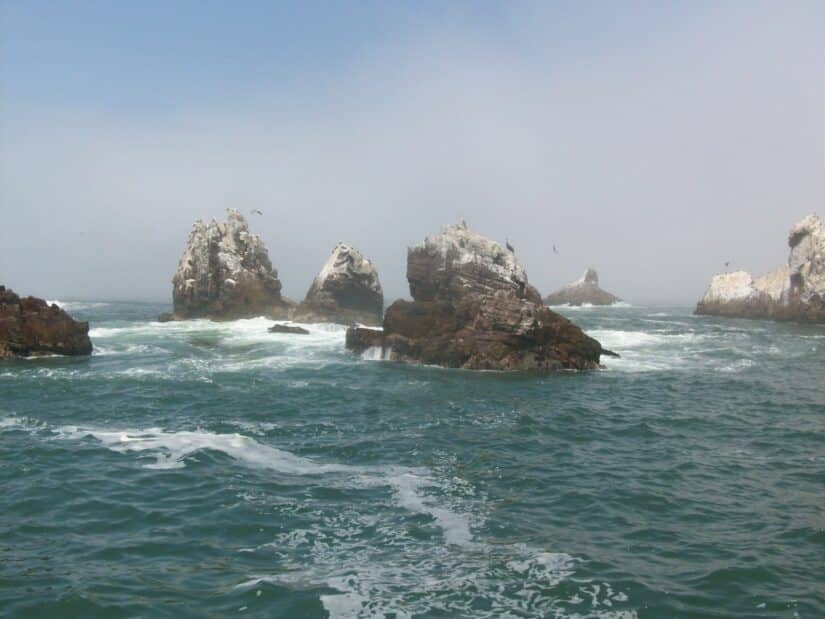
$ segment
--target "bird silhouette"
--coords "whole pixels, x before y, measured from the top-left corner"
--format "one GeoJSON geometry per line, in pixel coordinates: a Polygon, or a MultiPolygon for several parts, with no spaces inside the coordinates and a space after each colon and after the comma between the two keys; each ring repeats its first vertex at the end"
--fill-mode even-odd
{"type": "Polygon", "coordinates": [[[512,253],[514,253],[514,249],[509,240],[509,237],[505,242],[506,248],[512,253]]]}
{"type": "Polygon", "coordinates": [[[263,215],[263,214],[260,210],[256,209],[253,209],[249,212],[252,214],[263,215]]]}
{"type": "Polygon", "coordinates": [[[553,250],[555,254],[558,254],[559,253],[555,245],[553,245],[553,250]]]}
{"type": "Polygon", "coordinates": [[[725,262],[725,267],[727,268],[729,266],[730,262],[728,261],[729,262],[725,262]]]}

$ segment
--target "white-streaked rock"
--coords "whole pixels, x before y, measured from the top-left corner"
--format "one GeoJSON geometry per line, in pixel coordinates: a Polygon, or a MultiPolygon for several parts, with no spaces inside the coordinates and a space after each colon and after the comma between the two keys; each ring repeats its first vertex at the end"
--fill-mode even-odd
{"type": "Polygon", "coordinates": [[[825,225],[817,215],[811,213],[791,229],[788,240],[791,250],[787,264],[759,278],[753,278],[750,273],[739,271],[714,276],[704,296],[697,305],[696,313],[734,317],[765,318],[806,322],[825,322],[825,225]]]}
{"type": "Polygon", "coordinates": [[[407,275],[411,294],[415,300],[437,300],[454,301],[468,293],[492,294],[498,290],[513,290],[519,297],[539,301],[537,290],[529,286],[526,272],[513,251],[504,248],[499,243],[474,232],[463,221],[458,224],[445,226],[440,234],[428,236],[423,242],[408,249],[407,275]]]}
{"type": "Polygon", "coordinates": [[[258,235],[250,234],[247,221],[241,213],[234,209],[228,209],[226,222],[211,221],[207,224],[200,220],[196,221],[190,233],[187,244],[173,278],[173,290],[174,318],[179,319],[203,317],[217,319],[230,319],[264,315],[278,317],[286,311],[288,303],[280,296],[281,284],[269,259],[267,249],[258,235]]]}
{"type": "Polygon", "coordinates": [[[380,325],[383,315],[383,292],[377,272],[373,263],[352,246],[339,242],[314,280],[303,302],[296,308],[293,319],[300,322],[335,322],[347,324],[358,323],[369,325],[380,325]]]}

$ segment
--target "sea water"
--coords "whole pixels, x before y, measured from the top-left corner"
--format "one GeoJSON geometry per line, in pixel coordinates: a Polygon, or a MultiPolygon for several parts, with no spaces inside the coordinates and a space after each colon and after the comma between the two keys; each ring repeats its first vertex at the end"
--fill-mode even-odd
{"type": "Polygon", "coordinates": [[[825,327],[692,316],[688,307],[559,308],[621,358],[605,358],[603,371],[549,375],[462,371],[394,363],[371,351],[360,357],[345,351],[342,325],[305,325],[310,335],[270,334],[266,319],[157,323],[163,304],[65,302],[74,317],[91,321],[92,357],[0,361],[0,615],[27,617],[816,617],[825,616],[825,327]]]}

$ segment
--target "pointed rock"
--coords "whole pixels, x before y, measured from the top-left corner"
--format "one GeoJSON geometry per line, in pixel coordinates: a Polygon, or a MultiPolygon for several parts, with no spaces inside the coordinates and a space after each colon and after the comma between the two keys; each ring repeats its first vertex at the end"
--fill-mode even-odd
{"type": "Polygon", "coordinates": [[[281,282],[269,259],[267,250],[259,236],[250,234],[247,221],[241,213],[234,209],[227,209],[227,220],[223,222],[212,221],[207,224],[199,220],[194,224],[173,279],[173,315],[175,319],[204,318],[227,320],[264,315],[275,318],[286,316],[290,308],[290,303],[281,296],[281,282]]]}
{"type": "Polygon", "coordinates": [[[333,250],[329,258],[313,282],[304,300],[296,309],[292,319],[298,322],[332,322],[344,324],[361,323],[367,325],[380,325],[383,315],[383,293],[378,274],[373,264],[356,249],[339,241],[333,250]]]}
{"type": "Polygon", "coordinates": [[[568,305],[579,306],[584,304],[599,305],[609,305],[622,301],[618,297],[601,289],[599,285],[599,279],[596,270],[592,268],[587,268],[584,274],[576,281],[548,295],[544,300],[545,305],[568,305]]]}

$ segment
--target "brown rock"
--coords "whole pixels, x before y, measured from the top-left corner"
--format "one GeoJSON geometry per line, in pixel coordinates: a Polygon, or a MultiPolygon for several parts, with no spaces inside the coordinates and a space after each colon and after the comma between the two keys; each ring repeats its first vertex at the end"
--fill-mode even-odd
{"type": "Polygon", "coordinates": [[[246,220],[238,210],[228,209],[226,222],[211,221],[208,225],[199,220],[194,225],[173,280],[173,315],[174,319],[203,318],[226,320],[263,316],[275,318],[286,317],[292,309],[290,302],[281,296],[281,283],[269,259],[267,250],[259,236],[250,234],[246,220]]]}
{"type": "Polygon", "coordinates": [[[578,306],[586,304],[595,305],[611,305],[621,301],[618,297],[600,288],[597,272],[592,268],[588,268],[578,280],[548,295],[543,301],[545,305],[565,305],[578,306]]]}
{"type": "Polygon", "coordinates": [[[292,319],[298,322],[331,322],[343,324],[351,324],[380,325],[383,313],[383,293],[376,269],[371,262],[356,249],[343,243],[338,243],[327,261],[313,282],[304,300],[294,311],[292,319]]]}
{"type": "Polygon", "coordinates": [[[373,347],[381,347],[381,358],[472,369],[549,371],[564,369],[591,369],[599,367],[600,354],[614,354],[603,349],[598,341],[587,336],[573,323],[542,305],[537,289],[528,284],[526,274],[511,251],[507,252],[496,243],[469,231],[465,224],[446,227],[442,238],[429,236],[426,242],[408,251],[408,277],[413,301],[398,300],[389,307],[384,318],[383,331],[359,328],[348,329],[346,341],[348,349],[360,352],[373,347]]]}
{"type": "Polygon", "coordinates": [[[92,344],[88,334],[89,327],[88,322],[77,322],[55,304],[49,305],[42,299],[31,297],[21,298],[12,291],[0,285],[0,358],[33,356],[54,354],[67,355],[89,355],[92,351],[92,344]]]}

